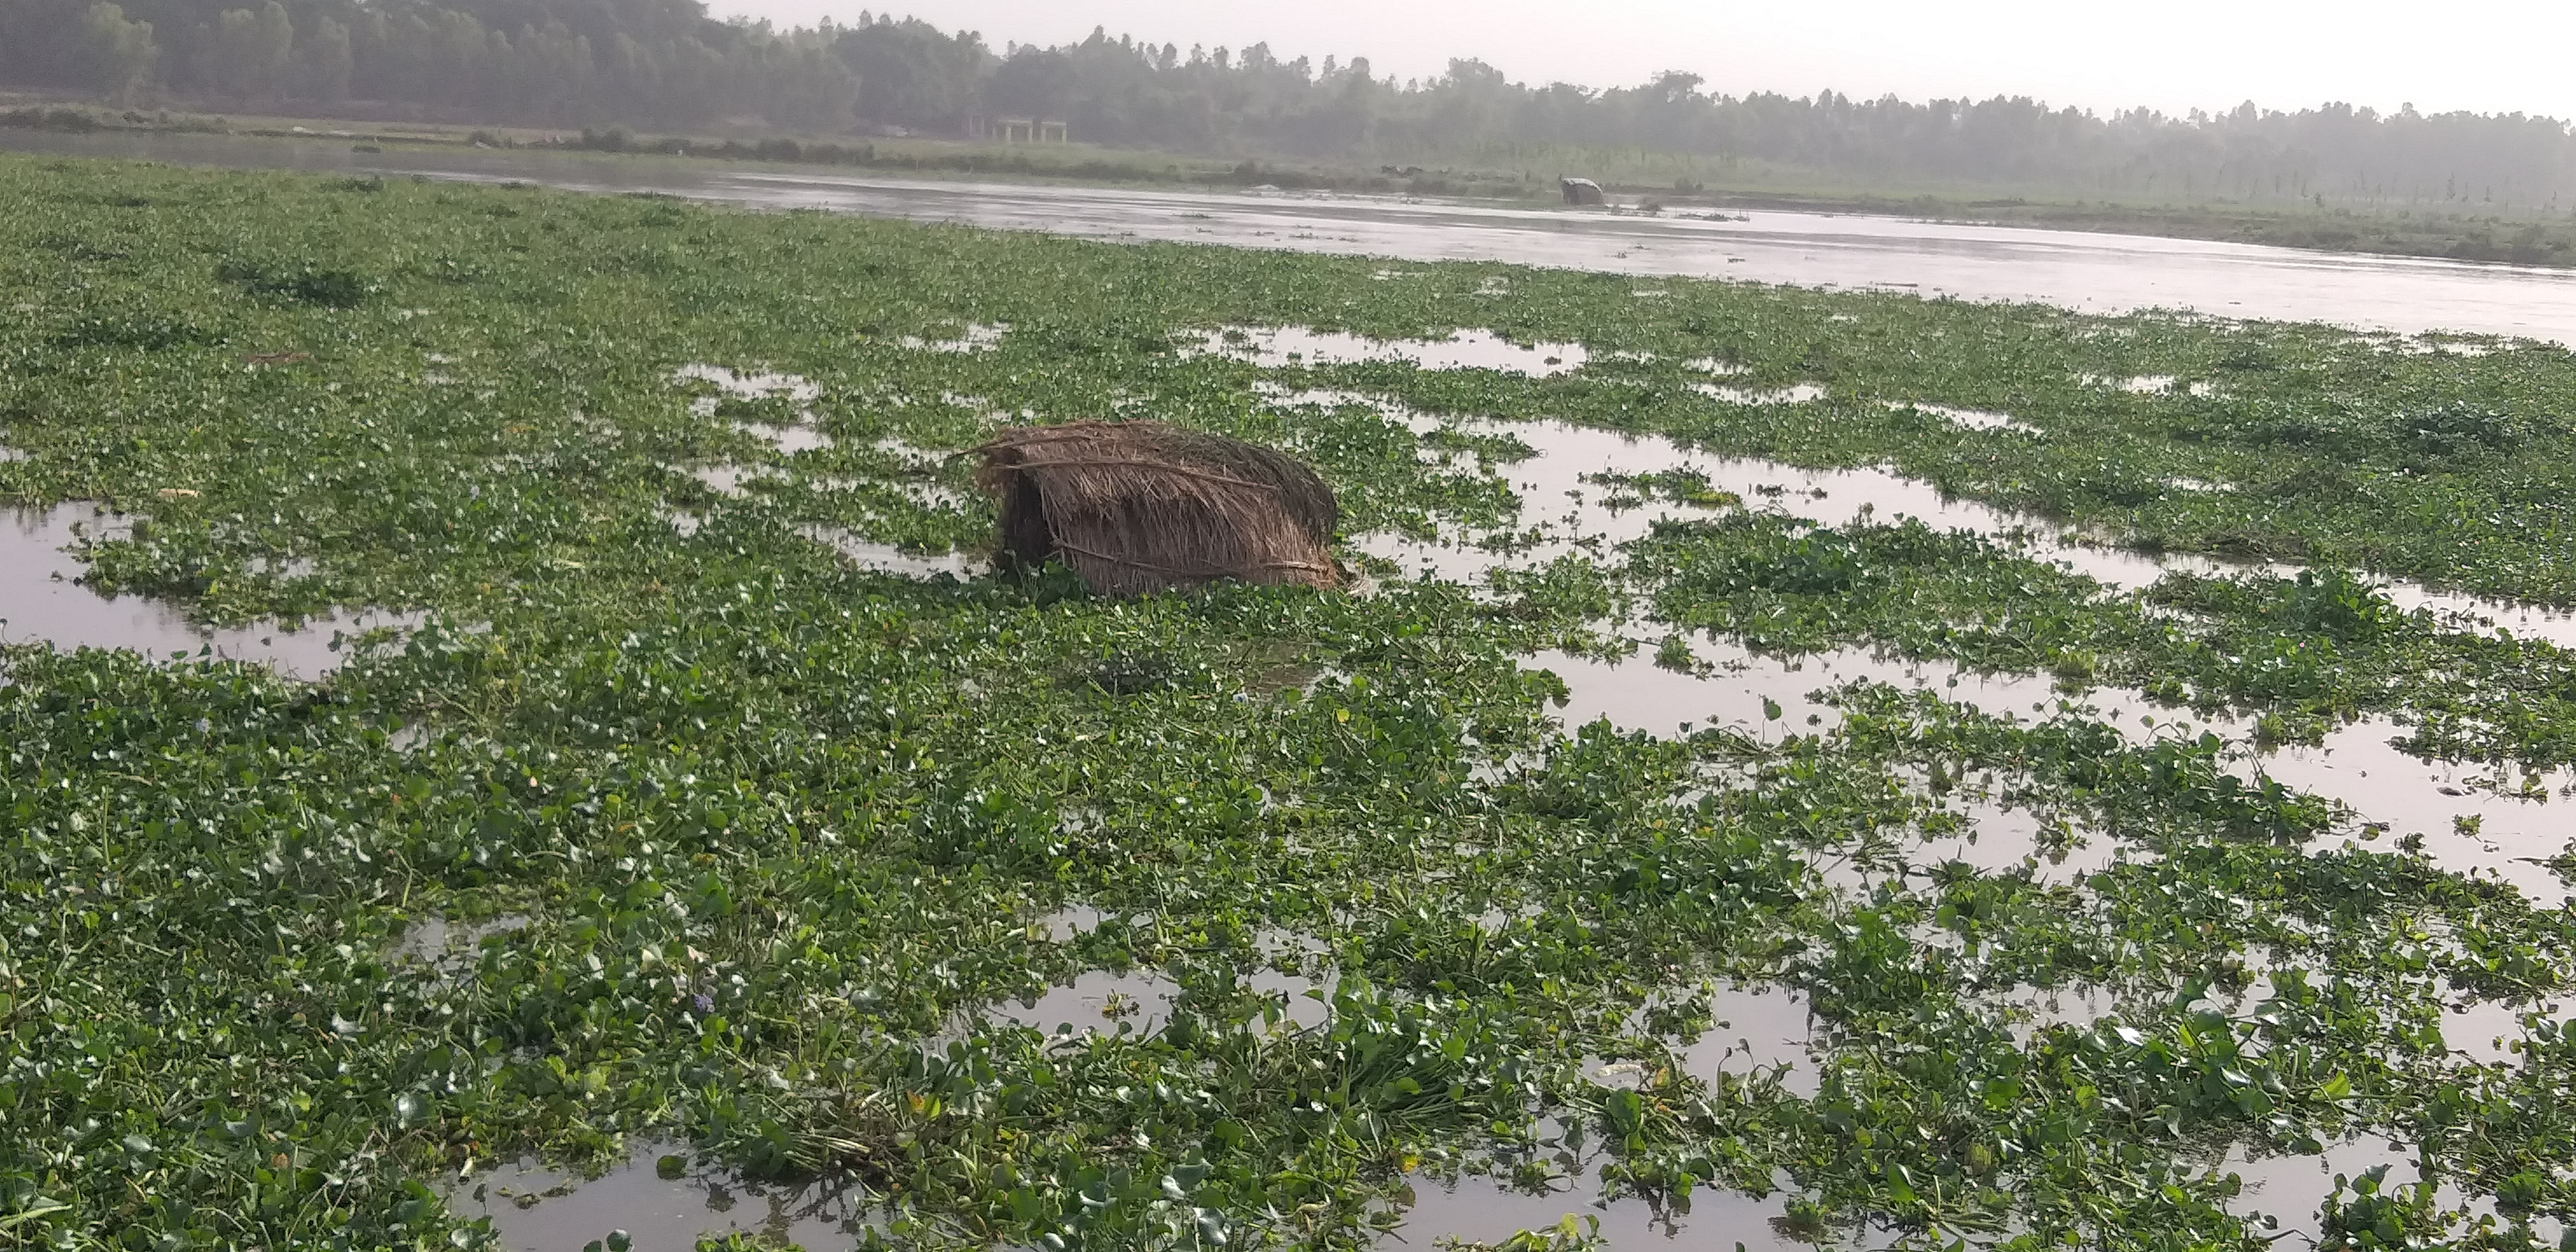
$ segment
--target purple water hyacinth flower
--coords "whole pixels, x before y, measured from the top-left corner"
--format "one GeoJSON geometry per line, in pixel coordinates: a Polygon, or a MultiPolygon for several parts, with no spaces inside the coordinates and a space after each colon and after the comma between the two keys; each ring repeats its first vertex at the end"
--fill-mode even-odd
{"type": "Polygon", "coordinates": [[[703,1016],[710,1014],[715,1006],[711,995],[704,993],[699,993],[693,997],[693,1008],[698,1015],[703,1016]]]}

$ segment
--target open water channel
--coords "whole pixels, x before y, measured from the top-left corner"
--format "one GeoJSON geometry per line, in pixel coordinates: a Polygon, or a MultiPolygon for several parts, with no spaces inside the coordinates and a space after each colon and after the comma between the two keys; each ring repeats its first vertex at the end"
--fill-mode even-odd
{"type": "MultiPolygon", "coordinates": [[[[346,142],[0,132],[0,147],[247,166],[279,165],[487,180],[515,178],[595,191],[648,190],[762,206],[805,207],[1112,238],[1169,239],[1432,259],[1470,259],[2036,300],[2095,310],[2159,306],[2400,330],[2485,331],[2576,343],[2576,275],[2179,241],[1796,214],[1717,222],[1354,198],[1305,198],[949,183],[561,154],[348,151],[346,142]]],[[[1899,515],[2001,535],[2029,523],[1878,470],[1817,471],[1702,455],[1665,443],[1543,422],[1511,428],[1540,455],[1504,470],[1549,541],[1505,559],[1478,549],[1362,537],[1359,546],[1408,570],[1475,583],[1497,565],[1610,546],[1643,533],[1659,507],[1611,509],[1589,474],[1692,466],[1720,487],[1825,524],[1899,515]]],[[[701,1230],[756,1230],[835,1248],[877,1222],[861,1197],[827,1189],[767,1190],[703,1170],[661,1146],[590,1182],[512,1165],[460,1188],[455,1198],[518,1247],[571,1246],[623,1226],[642,1248],[686,1248],[701,1230]]],[[[1996,711],[2055,708],[2047,680],[1965,674],[1852,652],[1788,661],[1699,641],[1695,675],[1555,654],[1530,659],[1567,681],[1569,727],[1596,719],[1668,735],[1687,722],[1761,725],[1772,703],[1802,732],[1835,716],[1809,693],[1858,676],[1923,687],[1996,711]]],[[[2320,749],[2243,753],[2243,766],[2346,801],[2359,817],[2427,837],[2426,851],[2450,867],[2496,874],[2546,901],[2565,887],[2532,859],[2556,852],[2564,777],[2531,800],[2500,794],[2387,746],[2396,728],[2374,719],[2339,732],[2320,749]],[[2453,829],[2462,814],[2487,819],[2469,835],[2453,829]]],[[[205,648],[311,679],[333,664],[332,630],[411,622],[366,617],[290,631],[201,632],[163,604],[99,598],[77,584],[76,531],[115,527],[115,519],[70,505],[17,515],[0,532],[0,637],[151,650],[205,648]]],[[[1394,1201],[1406,1247],[1446,1234],[1492,1240],[1572,1214],[1598,1217],[1614,1246],[1802,1247],[1773,1226],[1779,1199],[1709,1193],[1688,1213],[1630,1203],[1594,1208],[1589,1194],[1530,1196],[1473,1178],[1421,1181],[1394,1201]]],[[[1788,1066],[1791,1083],[1812,1083],[1814,1037],[1803,997],[1786,988],[1741,987],[1716,994],[1722,1028],[1673,1050],[1685,1068],[1788,1066]]],[[[1333,340],[1293,328],[1250,328],[1199,350],[1309,359],[1409,359],[1424,368],[1474,366],[1554,373],[1583,367],[1580,345],[1517,347],[1485,336],[1403,345],[1333,340]]],[[[993,1015],[1050,1030],[1150,1029],[1174,988],[1153,972],[1093,975],[993,1015]]],[[[2312,1214],[2334,1171],[2404,1158],[2403,1145],[2355,1142],[2322,1157],[2211,1162],[2245,1174],[2261,1207],[2293,1220],[2312,1214]]],[[[2538,610],[2398,587],[2400,602],[2481,626],[2576,643],[2576,622],[2538,610]]],[[[2152,582],[2174,562],[2068,543],[2059,559],[2115,588],[2152,582]]],[[[973,576],[966,559],[930,560],[820,534],[853,561],[907,577],[973,576]]],[[[1988,838],[1970,859],[2018,861],[2033,844],[2032,817],[1989,807],[1974,814],[1988,838]]],[[[2519,1006],[2467,1005],[2455,1047],[2475,1057],[2520,1033],[2519,1006]]],[[[1320,970],[1313,979],[1271,973],[1255,989],[1279,997],[1290,1030],[1323,1022],[1320,970]]],[[[810,400],[804,380],[689,366],[674,381],[810,400]]],[[[2110,1007],[2084,988],[2032,996],[2035,1019],[2082,1021],[2110,1007]]],[[[2132,692],[2099,690],[2078,697],[2143,734],[2157,711],[2132,692]]],[[[1271,406],[1374,404],[1409,424],[1420,420],[1370,396],[1271,391],[1271,406]]],[[[824,436],[804,425],[759,431],[785,456],[819,445],[824,436]]],[[[2074,878],[2116,851],[2097,845],[2060,868],[2074,878]]],[[[1583,1167],[1581,1143],[1544,1145],[1583,1167]]],[[[753,467],[713,466],[690,472],[745,477],[753,467]]],[[[2242,741],[2244,727],[2224,720],[2207,727],[2242,741]]],[[[1963,424],[2012,420],[1962,411],[1963,424]]]]}
{"type": "Polygon", "coordinates": [[[593,192],[651,192],[770,208],[803,208],[1110,239],[1187,241],[1424,261],[1474,260],[1645,275],[1678,275],[2044,303],[2100,313],[2166,307],[2234,317],[2322,322],[2411,333],[2436,330],[2512,335],[2576,345],[2576,271],[2320,252],[2245,244],[1924,221],[1882,216],[1753,211],[1739,221],[1372,196],[1239,193],[914,179],[804,167],[545,151],[418,148],[356,153],[347,138],[277,139],[151,132],[71,134],[0,130],[0,149],[237,167],[324,170],[491,181],[518,180],[593,192]]]}

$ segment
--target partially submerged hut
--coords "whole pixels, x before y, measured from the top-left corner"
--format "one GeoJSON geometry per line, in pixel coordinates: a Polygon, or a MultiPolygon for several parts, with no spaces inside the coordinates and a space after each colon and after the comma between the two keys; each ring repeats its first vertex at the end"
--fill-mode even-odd
{"type": "Polygon", "coordinates": [[[1561,177],[1560,184],[1563,202],[1570,205],[1597,205],[1606,203],[1603,190],[1594,180],[1572,177],[1561,177]]]}
{"type": "Polygon", "coordinates": [[[1341,580],[1328,548],[1339,516],[1333,492],[1309,468],[1275,450],[1141,419],[1008,429],[977,448],[976,484],[999,501],[1002,556],[1029,564],[1060,558],[1098,593],[1135,594],[1226,579],[1333,587],[1341,580]]]}

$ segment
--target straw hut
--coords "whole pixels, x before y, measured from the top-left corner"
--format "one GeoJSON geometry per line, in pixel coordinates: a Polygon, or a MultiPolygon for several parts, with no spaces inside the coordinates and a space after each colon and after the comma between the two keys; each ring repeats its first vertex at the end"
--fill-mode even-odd
{"type": "Polygon", "coordinates": [[[1341,579],[1328,547],[1339,516],[1333,493],[1310,469],[1277,451],[1151,421],[1087,422],[1006,430],[975,450],[977,485],[999,501],[1002,556],[1029,565],[1060,558],[1100,594],[1135,594],[1226,579],[1334,588],[1341,579]]]}
{"type": "Polygon", "coordinates": [[[1607,202],[1603,190],[1594,180],[1574,177],[1561,177],[1560,184],[1563,202],[1569,205],[1599,205],[1607,202]]]}

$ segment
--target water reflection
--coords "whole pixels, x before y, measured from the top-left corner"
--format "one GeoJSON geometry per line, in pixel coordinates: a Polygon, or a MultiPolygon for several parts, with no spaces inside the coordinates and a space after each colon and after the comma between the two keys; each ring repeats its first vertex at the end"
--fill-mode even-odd
{"type": "MultiPolygon", "coordinates": [[[[1788,657],[1755,654],[1740,646],[1688,639],[1689,669],[1680,673],[1639,658],[1610,660],[1550,651],[1532,657],[1528,668],[1552,671],[1569,688],[1561,719],[1570,731],[1606,716],[1616,728],[1672,736],[1696,726],[1732,726],[1762,735],[1832,731],[1840,712],[1814,693],[1858,679],[1935,692],[1952,701],[2018,720],[2082,709],[2122,729],[2135,742],[2213,732],[2237,745],[2231,769],[2341,801],[2368,827],[2417,842],[2436,865],[2507,881],[2544,907],[2566,897],[2567,884],[2543,863],[2569,845],[2550,798],[2576,796],[2576,770],[2556,770],[2513,781],[2473,769],[2426,763],[2393,746],[2405,729],[2387,716],[2369,716],[2329,731],[2320,747],[2281,749],[2262,743],[2250,717],[2202,715],[2159,705],[2134,689],[2095,687],[2068,694],[2046,675],[1979,674],[1950,663],[1903,661],[1856,647],[1788,657]]],[[[1556,422],[1464,424],[1518,438],[1537,454],[1500,468],[1522,500],[1521,530],[1511,543],[1464,535],[1428,543],[1386,533],[1362,536],[1352,546],[1410,572],[1481,587],[1497,570],[1527,570],[1572,553],[1606,563],[1660,520],[1706,516],[1698,505],[1622,496],[1602,480],[1669,470],[1693,472],[1716,490],[1829,527],[1910,516],[1939,528],[1971,531],[2014,545],[2117,590],[2146,586],[2170,573],[2295,575],[2293,566],[2233,567],[2209,560],[2097,547],[2039,529],[2036,520],[1944,496],[1931,485],[1876,469],[1807,470],[1754,459],[1713,457],[1657,437],[1638,437],[1556,422]]],[[[2396,583],[2384,591],[2400,608],[2430,610],[2450,629],[2510,628],[2522,635],[2576,647],[2576,618],[2396,583]]],[[[1289,392],[1274,388],[1262,394],[1275,407],[1375,402],[1339,392],[1289,392]]],[[[1440,420],[1390,405],[1386,414],[1419,433],[1440,427],[1440,420]]]]}
{"type": "MultiPolygon", "coordinates": [[[[1558,718],[1569,731],[1604,718],[1616,729],[1672,737],[1705,727],[1731,727],[1762,737],[1833,732],[1843,714],[1820,695],[1851,681],[1871,681],[1921,691],[1991,715],[2026,722],[2073,712],[2103,720],[2136,744],[2215,733],[2233,746],[2223,766],[2246,782],[2262,777],[2345,804],[2355,817],[2348,837],[2360,846],[2392,850],[2409,842],[2441,869],[2506,882],[2542,908],[2568,899],[2569,885],[2546,862],[2567,849],[2571,837],[2562,810],[2576,799],[2576,769],[2530,775],[2529,791],[2475,767],[2423,761],[2395,746],[2404,729],[2389,718],[2370,716],[2330,731],[2319,748],[2262,745],[2252,719],[2162,707],[2135,689],[2096,687],[2077,693],[2061,691],[2045,676],[1977,673],[1945,662],[1907,662],[1856,648],[1781,658],[1700,640],[1690,643],[1697,672],[1677,673],[1640,656],[1614,661],[1550,651],[1532,655],[1524,668],[1552,673],[1569,688],[1558,718]]],[[[2096,836],[2085,857],[2058,871],[2070,879],[2105,865],[2115,846],[2096,836]]],[[[1992,868],[1996,858],[1962,845],[1961,858],[1992,868]]],[[[2337,848],[2344,840],[2327,839],[2318,848],[2337,848]]]]}
{"type": "Polygon", "coordinates": [[[1814,1014],[1807,992],[1778,984],[1726,981],[1716,983],[1701,992],[1709,1012],[1710,1026],[1695,1039],[1672,1050],[1683,1074],[1713,1085],[1722,1073],[1743,1079],[1757,1072],[1776,1075],[1785,1091],[1800,1098],[1812,1098],[1820,1088],[1820,1074],[1815,1057],[1814,1014]]]}
{"type": "Polygon", "coordinates": [[[1827,393],[1823,387],[1813,384],[1801,383],[1782,388],[1756,391],[1751,389],[1702,382],[1693,386],[1695,391],[1726,403],[1749,407],[1764,407],[1811,403],[1824,398],[1827,393]]]}
{"type": "Polygon", "coordinates": [[[1029,998],[997,1004],[984,1015],[987,1025],[1013,1024],[1029,1027],[1048,1035],[1080,1035],[1094,1033],[1153,1035],[1169,1020],[1172,1005],[1181,993],[1178,984],[1156,971],[1141,969],[1120,973],[1103,970],[1085,971],[1069,984],[1052,986],[1029,998]]]}
{"type": "Polygon", "coordinates": [[[2381,1192],[2422,1181],[2414,1152],[2384,1136],[2364,1134],[2326,1145],[2324,1152],[2309,1154],[2259,1154],[2239,1143],[2210,1168],[2216,1174],[2235,1173],[2243,1182],[2243,1192],[2229,1207],[2241,1214],[2259,1213],[2277,1219],[2281,1229],[2291,1235],[2290,1247],[2315,1246],[2318,1237],[2322,1204],[2336,1190],[2338,1177],[2348,1181],[2377,1166],[2388,1165],[2381,1192]]]}
{"type": "Polygon", "coordinates": [[[2449,1007],[2442,1020],[2441,1031],[2449,1051],[2471,1063],[2520,1067],[2521,1057],[2517,1046],[2530,1038],[2524,1018],[2535,1015],[2544,1022],[2557,1022],[2562,1032],[2576,1026],[2576,1021],[2568,1018],[2569,1002],[2559,1000],[2511,1001],[2476,1001],[2449,1007]]]}
{"type": "Polygon", "coordinates": [[[517,1162],[462,1182],[450,1189],[448,1203],[460,1219],[489,1218],[501,1247],[516,1252],[571,1252],[621,1229],[630,1236],[632,1252],[693,1252],[700,1236],[737,1232],[800,1245],[810,1252],[855,1248],[866,1230],[882,1224],[882,1217],[870,1211],[866,1189],[850,1179],[828,1178],[799,1185],[763,1183],[693,1162],[679,1145],[659,1141],[643,1144],[627,1161],[592,1179],[517,1162]]]}
{"type": "MultiPolygon", "coordinates": [[[[2567,850],[2572,834],[2567,811],[2576,801],[2576,770],[2560,769],[2515,778],[2510,768],[2425,761],[2395,746],[2404,729],[2386,718],[2369,717],[2330,732],[2318,748],[2292,747],[2260,755],[2261,769],[2283,785],[2344,800],[2364,822],[2382,825],[2379,838],[2362,845],[2383,847],[2410,839],[2418,841],[2426,855],[2443,868],[2504,881],[2543,907],[2554,907],[2568,897],[2569,885],[2543,862],[2567,850]]],[[[2250,738],[2250,726],[2234,737],[2250,738]]]]}
{"type": "MultiPolygon", "coordinates": [[[[1713,1188],[1696,1189],[1688,1199],[1659,1204],[1636,1198],[1603,1201],[1592,1192],[1589,1178],[1558,1179],[1545,1190],[1521,1189],[1490,1175],[1464,1175],[1449,1183],[1417,1175],[1397,1197],[1394,1206],[1403,1221],[1377,1241],[1382,1249],[1430,1249],[1446,1238],[1496,1245],[1524,1231],[1548,1231],[1571,1217],[1578,1232],[1597,1220],[1599,1237],[1618,1252],[1649,1248],[1728,1249],[1740,1245],[1749,1252],[1814,1252],[1820,1244],[1798,1238],[1784,1229],[1785,1199],[1776,1195],[1764,1198],[1713,1188]]],[[[1828,1249],[1856,1246],[1828,1234],[1820,1245],[1828,1249]]]]}
{"type": "Polygon", "coordinates": [[[962,580],[974,577],[988,570],[988,563],[967,553],[910,553],[892,545],[869,540],[841,527],[809,523],[796,528],[798,534],[835,550],[848,563],[864,570],[917,579],[952,578],[962,580]]]}
{"type": "MultiPolygon", "coordinates": [[[[821,394],[818,386],[804,376],[692,363],[673,371],[675,383],[709,383],[724,395],[740,399],[782,397],[798,405],[793,423],[735,422],[734,428],[761,440],[782,456],[830,448],[835,442],[817,427],[817,416],[809,406],[821,394]]],[[[869,539],[841,526],[810,522],[794,528],[799,535],[836,551],[846,562],[862,569],[914,579],[970,578],[986,570],[986,562],[964,552],[916,553],[869,539]]],[[[790,481],[777,467],[728,463],[687,466],[683,471],[722,500],[747,499],[754,484],[773,489],[790,481]]],[[[907,481],[881,482],[838,475],[805,479],[807,487],[824,492],[881,489],[899,495],[926,509],[958,508],[968,503],[961,494],[938,484],[907,481]]],[[[1006,327],[973,326],[956,344],[915,344],[940,351],[978,351],[996,341],[1006,327]]],[[[903,460],[909,468],[919,469],[943,458],[891,439],[880,439],[872,448],[903,460]]],[[[707,521],[700,513],[666,509],[664,516],[681,538],[693,536],[707,521]]],[[[699,416],[713,416],[719,408],[717,396],[701,396],[690,406],[699,416]]]]}
{"type": "Polygon", "coordinates": [[[523,914],[508,914],[480,921],[458,922],[437,914],[430,914],[416,921],[404,930],[394,949],[397,958],[434,966],[444,966],[462,960],[470,963],[471,955],[485,939],[518,931],[527,927],[531,920],[523,914]]]}
{"type": "Polygon", "coordinates": [[[1965,429],[1984,431],[2009,431],[2027,434],[2037,434],[2041,432],[2009,414],[1994,411],[1964,408],[1927,402],[1891,402],[1887,406],[1894,409],[1909,409],[1944,418],[1965,429]]]}
{"type": "MultiPolygon", "coordinates": [[[[1757,458],[1724,457],[1682,447],[1661,436],[1640,436],[1559,422],[1453,421],[1421,414],[1376,397],[1342,391],[1289,391],[1275,387],[1260,392],[1271,407],[1369,405],[1421,435],[1447,426],[1463,433],[1512,436],[1535,451],[1533,457],[1495,467],[1522,500],[1520,525],[1538,528],[1545,538],[1533,545],[1486,549],[1474,535],[1427,543],[1385,533],[1360,536],[1352,546],[1406,569],[1474,585],[1498,568],[1531,568],[1572,552],[1602,557],[1649,532],[1655,522],[1708,516],[1705,507],[1656,499],[1641,501],[1605,487],[1604,480],[1675,471],[1701,476],[1711,489],[1830,528],[1911,517],[1937,530],[1965,530],[2003,543],[2026,545],[2035,558],[2056,562],[2113,590],[2141,589],[2170,574],[2296,576],[2299,566],[2227,562],[2194,554],[2145,553],[2097,544],[2043,519],[1949,496],[1932,484],[1878,468],[1810,469],[1757,458]]],[[[2576,649],[2576,613],[2389,581],[2380,590],[2402,611],[2426,610],[2462,629],[2497,629],[2576,649]]]]}
{"type": "Polygon", "coordinates": [[[121,531],[125,520],[91,504],[74,502],[43,509],[0,510],[0,601],[0,642],[45,642],[66,650],[84,646],[138,651],[156,657],[208,653],[222,659],[268,665],[289,678],[322,679],[352,657],[346,646],[368,631],[411,629],[426,620],[426,614],[373,611],[316,616],[292,631],[267,624],[210,630],[191,622],[176,604],[135,595],[102,596],[77,582],[86,566],[67,549],[87,534],[92,537],[121,531]]]}
{"type": "Polygon", "coordinates": [[[1902,855],[1910,867],[1925,867],[1950,862],[1966,863],[1987,874],[2030,868],[2034,883],[2077,885],[2112,865],[2120,846],[2107,833],[2086,830],[2079,822],[1978,797],[1943,813],[1958,817],[1956,825],[1936,834],[1928,833],[1902,855]]]}
{"type": "Polygon", "coordinates": [[[958,335],[948,339],[932,341],[916,335],[907,335],[900,338],[900,344],[910,350],[959,354],[989,351],[998,347],[1010,328],[1007,323],[975,323],[967,325],[958,335]]]}
{"type": "Polygon", "coordinates": [[[1590,354],[1583,345],[1564,341],[1517,345],[1486,329],[1466,329],[1437,340],[1377,340],[1347,332],[1319,331],[1303,327],[1227,327],[1190,333],[1184,353],[1226,355],[1268,368],[1295,366],[1321,367],[1379,362],[1407,362],[1423,370],[1485,369],[1534,377],[1556,377],[1582,368],[1590,354]]]}
{"type": "MultiPolygon", "coordinates": [[[[1174,1006],[1184,993],[1178,983],[1158,971],[1140,968],[1123,972],[1096,970],[1082,972],[1069,983],[1050,986],[1024,998],[995,1004],[980,1016],[986,1026],[1018,1025],[1034,1029],[1045,1035],[1078,1037],[1096,1034],[1153,1035],[1169,1022],[1174,1006]]],[[[1277,1031],[1315,1030],[1329,1022],[1331,1011],[1325,994],[1330,972],[1287,972],[1265,966],[1246,971],[1238,985],[1244,992],[1277,1008],[1277,1031]]],[[[1262,1026],[1263,1014],[1256,1010],[1248,1020],[1257,1028],[1262,1026]]]]}
{"type": "MultiPolygon", "coordinates": [[[[734,398],[749,400],[773,396],[782,396],[800,404],[819,398],[819,387],[810,380],[795,374],[761,371],[743,371],[702,363],[690,363],[675,369],[673,376],[676,382],[701,381],[709,383],[725,394],[734,398]]],[[[711,413],[715,410],[711,407],[702,411],[711,413]]]]}
{"type": "MultiPolygon", "coordinates": [[[[2413,332],[2442,329],[2576,342],[2576,272],[2317,252],[2258,245],[1833,214],[1751,211],[1734,220],[1610,215],[1491,204],[1447,204],[1371,196],[1259,196],[1218,192],[938,181],[830,171],[555,152],[406,149],[354,154],[347,143],[154,133],[63,134],[0,130],[0,149],[260,168],[274,167],[537,183],[595,192],[653,192],[766,207],[794,207],[1122,240],[1173,240],[1374,256],[1406,261],[1471,260],[1647,275],[1682,275],[2052,304],[2092,312],[2185,308],[2234,317],[2323,322],[2413,332]]],[[[1509,287],[1497,281],[1482,294],[1507,299],[1509,287]]]]}
{"type": "Polygon", "coordinates": [[[2092,984],[2072,983],[2053,987],[2019,986],[1992,998],[1992,1003],[1998,1008],[2017,1046],[2026,1048],[2040,1035],[2060,1025],[2083,1030],[2119,1011],[2118,997],[2112,989],[2092,984]]]}
{"type": "MultiPolygon", "coordinates": [[[[722,395],[747,401],[781,396],[798,406],[792,423],[736,422],[734,428],[764,441],[783,456],[830,447],[833,440],[815,426],[816,416],[809,406],[821,394],[818,385],[799,375],[771,372],[742,372],[702,363],[690,363],[673,372],[673,381],[684,384],[694,381],[712,384],[722,395]]],[[[739,484],[745,474],[757,472],[731,465],[691,470],[720,494],[739,495],[739,484]],[[728,480],[719,487],[716,478],[728,480]]],[[[719,396],[701,396],[691,402],[691,412],[702,417],[711,417],[720,409],[719,396]]]]}
{"type": "MultiPolygon", "coordinates": [[[[1788,656],[1756,654],[1739,646],[1692,639],[1688,644],[1695,666],[1691,672],[1676,672],[1642,656],[1611,661],[1550,650],[1533,655],[1524,668],[1552,672],[1568,689],[1558,717],[1569,731],[1605,718],[1617,729],[1670,737],[1696,728],[1731,727],[1763,735],[1830,733],[1841,725],[1843,711],[1819,695],[1860,680],[1934,692],[1944,699],[2002,717],[2025,721],[2088,704],[2055,689],[2052,680],[2037,676],[1978,673],[1946,662],[1916,662],[1881,657],[1862,647],[1788,656]]],[[[2170,734],[2191,734],[2204,725],[2187,713],[2157,708],[2140,698],[2110,704],[2086,697],[2097,711],[2144,711],[2170,734]]],[[[2158,731],[2128,720],[2142,738],[2158,731]]]]}

